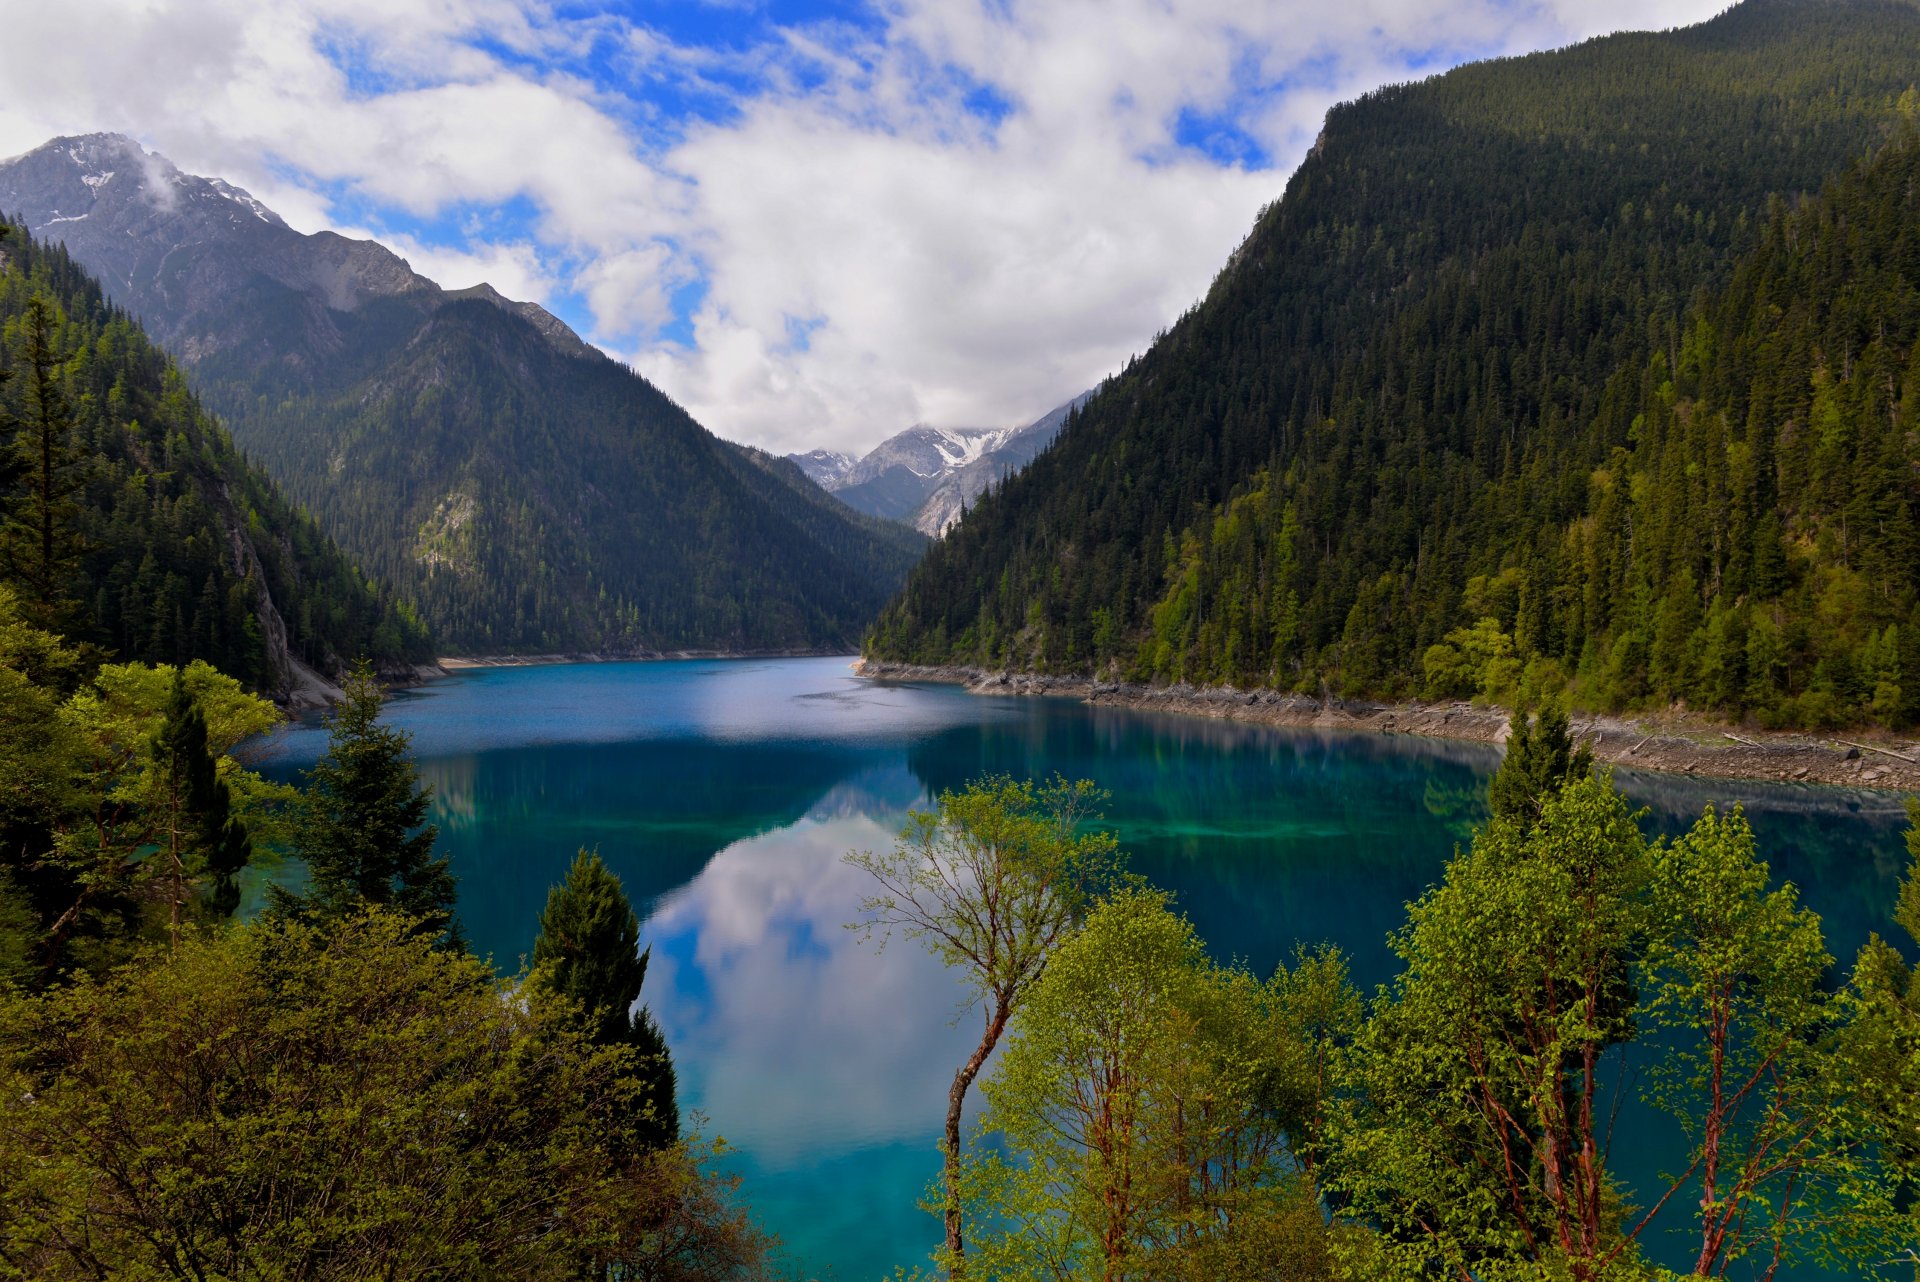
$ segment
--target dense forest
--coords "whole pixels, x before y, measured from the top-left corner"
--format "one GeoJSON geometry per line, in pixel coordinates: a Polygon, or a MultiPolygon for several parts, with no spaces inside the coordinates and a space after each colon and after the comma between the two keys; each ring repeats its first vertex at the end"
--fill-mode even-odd
{"type": "Polygon", "coordinates": [[[875,657],[1391,697],[1480,695],[1520,701],[1565,690],[1583,707],[1688,705],[1784,725],[1920,719],[1920,447],[1914,118],[1920,11],[1905,3],[1750,0],[1710,23],[1677,32],[1612,36],[1562,51],[1470,66],[1336,108],[1311,154],[1200,303],[1074,418],[1053,450],[981,503],[925,561],[868,640],[875,657]]]}
{"type": "Polygon", "coordinates": [[[424,629],[405,604],[375,586],[235,448],[224,429],[202,408],[176,367],[60,248],[39,245],[18,226],[8,226],[0,250],[0,419],[9,448],[0,464],[0,493],[5,505],[3,579],[18,592],[32,619],[117,658],[175,665],[199,658],[257,690],[280,693],[291,685],[290,659],[333,673],[360,656],[391,664],[427,660],[432,654],[424,629]]]}
{"type": "Polygon", "coordinates": [[[223,353],[195,366],[210,398],[240,427],[247,449],[377,575],[411,596],[446,645],[463,652],[801,648],[851,645],[921,552],[921,535],[838,506],[787,464],[714,439],[653,386],[604,356],[562,352],[528,322],[480,299],[449,301],[422,321],[415,300],[372,301],[341,321],[347,344],[325,366],[256,363],[251,353],[223,353]]]}

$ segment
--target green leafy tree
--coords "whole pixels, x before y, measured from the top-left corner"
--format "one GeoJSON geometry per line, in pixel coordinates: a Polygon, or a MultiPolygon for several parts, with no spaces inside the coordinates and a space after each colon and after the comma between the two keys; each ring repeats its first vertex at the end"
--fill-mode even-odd
{"type": "Polygon", "coordinates": [[[1845,1053],[1829,1034],[1842,1020],[1824,988],[1830,962],[1817,916],[1800,906],[1792,886],[1769,889],[1769,867],[1756,856],[1753,833],[1740,809],[1723,816],[1710,808],[1685,836],[1652,852],[1650,936],[1641,956],[1643,998],[1637,1018],[1668,1047],[1652,1067],[1647,1098],[1678,1121],[1690,1140],[1689,1165],[1672,1190],[1697,1189],[1699,1244],[1692,1276],[1723,1276],[1735,1262],[1750,1262],[1760,1276],[1771,1277],[1787,1259],[1810,1254],[1836,1266],[1881,1217],[1845,1053]]]}
{"type": "Polygon", "coordinates": [[[655,1149],[674,1143],[679,1132],[673,1063],[664,1038],[647,1008],[635,1009],[645,980],[651,950],[639,949],[639,922],[618,880],[598,854],[580,850],[565,881],[550,890],[532,955],[533,982],[567,999],[579,1010],[587,1037],[596,1045],[628,1047],[633,1053],[633,1074],[640,1084],[637,1110],[628,1122],[638,1148],[655,1149]]]}
{"type": "Polygon", "coordinates": [[[1080,830],[1102,797],[1091,782],[1057,780],[1043,787],[998,776],[975,781],[959,792],[942,792],[933,811],[914,811],[890,853],[850,852],[846,862],[871,874],[881,889],[861,902],[862,919],[852,925],[866,938],[885,940],[894,931],[921,943],[946,965],[960,971],[972,1003],[981,1006],[985,1023],[977,1047],[955,1074],[947,1099],[945,1134],[944,1246],[950,1274],[960,1276],[964,1267],[963,1207],[960,1193],[961,1121],[967,1092],[1051,957],[1072,933],[1096,893],[1117,872],[1116,845],[1110,833],[1080,830]]]}
{"type": "Polygon", "coordinates": [[[81,656],[9,615],[11,594],[0,588],[0,683],[10,695],[1,714],[0,768],[10,779],[0,811],[10,842],[0,857],[0,870],[32,907],[31,948],[39,982],[73,969],[103,971],[151,933],[173,935],[175,917],[227,914],[236,900],[234,880],[256,834],[278,840],[279,814],[295,794],[248,771],[230,755],[236,744],[279,723],[278,710],[203,662],[177,669],[118,663],[99,666],[79,688],[66,691],[81,656]]]}
{"type": "Polygon", "coordinates": [[[1270,1103],[1298,1043],[1286,1035],[1279,985],[1263,985],[1241,967],[1215,967],[1189,925],[1159,892],[1129,887],[1091,911],[1081,932],[1062,945],[1017,1014],[997,1070],[984,1086],[988,1107],[964,1180],[973,1220],[995,1226],[976,1241],[972,1266],[987,1277],[1226,1280],[1331,1278],[1332,1260],[1324,1219],[1270,1103]]]}
{"type": "Polygon", "coordinates": [[[448,859],[432,854],[438,828],[426,823],[431,791],[418,783],[407,732],[379,724],[386,696],[369,666],[362,662],[345,681],[343,699],[329,717],[329,748],[307,773],[305,795],[294,836],[294,848],[307,864],[312,886],[304,897],[278,890],[274,901],[284,911],[337,920],[369,905],[392,907],[416,921],[423,932],[458,947],[458,929],[454,918],[455,886],[448,859]]]}
{"type": "Polygon", "coordinates": [[[1631,1035],[1631,1007],[1618,999],[1618,976],[1645,933],[1646,910],[1637,894],[1647,875],[1647,847],[1625,802],[1606,781],[1588,777],[1548,796],[1534,828],[1496,821],[1448,866],[1445,882],[1412,907],[1408,926],[1392,943],[1407,967],[1380,1002],[1364,1038],[1357,1077],[1369,1111],[1347,1137],[1330,1183],[1362,1218],[1381,1226],[1393,1276],[1419,1276],[1431,1265],[1466,1277],[1532,1276],[1538,1268],[1562,1269],[1583,1282],[1619,1275],[1631,1264],[1632,1234],[1618,1225],[1619,1195],[1604,1166],[1606,1114],[1600,1104],[1604,1051],[1631,1035]]]}
{"type": "Polygon", "coordinates": [[[318,924],[277,917],[187,940],[100,980],[85,980],[0,1007],[0,1278],[53,1282],[87,1278],[499,1279],[577,1280],[580,1259],[615,1253],[634,1264],[620,1276],[669,1282],[728,1282],[762,1275],[768,1246],[733,1199],[734,1184],[709,1174],[704,1153],[673,1148],[640,1163],[620,1163],[612,1143],[631,1092],[621,1051],[584,1038],[569,1004],[507,990],[480,960],[437,949],[398,913],[370,912],[318,924]]]}

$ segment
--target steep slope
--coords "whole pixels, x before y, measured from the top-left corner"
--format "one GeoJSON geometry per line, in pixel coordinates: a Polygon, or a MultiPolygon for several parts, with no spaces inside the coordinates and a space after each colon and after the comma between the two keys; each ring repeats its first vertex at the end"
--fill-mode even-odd
{"type": "Polygon", "coordinates": [[[552,316],[486,288],[444,292],[378,244],[293,232],[256,200],[218,180],[188,177],[125,138],[60,139],[0,166],[0,207],[12,207],[102,271],[115,298],[139,313],[183,360],[210,404],[226,416],[238,441],[370,571],[415,601],[444,644],[454,652],[752,650],[849,646],[903,578],[919,547],[805,495],[711,435],[643,379],[589,348],[552,316]]]}
{"type": "MultiPolygon", "coordinates": [[[[61,248],[39,246],[18,226],[0,239],[0,364],[14,373],[0,392],[0,417],[9,438],[30,433],[41,417],[41,398],[52,404],[58,487],[72,487],[60,526],[73,556],[60,558],[52,599],[66,603],[50,622],[123,658],[166,663],[201,657],[257,688],[299,703],[324,693],[318,674],[334,675],[363,654],[391,672],[432,658],[426,632],[406,608],[373,587],[319,529],[236,451],[229,437],[189,393],[179,371],[61,248]],[[36,299],[45,306],[43,387],[33,357],[36,299]]],[[[13,453],[0,468],[0,497],[9,513],[20,516],[31,507],[34,475],[26,453],[13,453]]],[[[0,572],[22,589],[13,555],[0,572]]]]}
{"type": "MultiPolygon", "coordinates": [[[[1761,637],[1726,707],[1787,721],[1884,715],[1863,680],[1859,633],[1910,621],[1911,575],[1872,586],[1873,610],[1858,627],[1828,627],[1833,569],[1851,566],[1834,513],[1795,505],[1794,478],[1765,443],[1807,439],[1793,398],[1728,405],[1741,420],[1680,409],[1702,364],[1685,315],[1785,213],[1768,204],[1809,192],[1889,136],[1920,65],[1920,9],[1886,0],[1750,0],[1709,23],[1681,31],[1608,37],[1555,53],[1478,64],[1335,109],[1314,149],[1198,306],[1091,401],[1049,452],[984,500],[934,549],[870,637],[873,656],[1391,696],[1476,689],[1516,700],[1571,684],[1576,700],[1614,707],[1698,694],[1710,620],[1744,609],[1761,637]],[[1745,525],[1681,524],[1655,541],[1624,522],[1655,482],[1724,506],[1745,486],[1745,525]],[[1662,413],[1698,432],[1682,452],[1656,445],[1662,413]]],[[[1821,349],[1836,379],[1866,344],[1821,349]]],[[[1902,487],[1870,488],[1875,502],[1913,502],[1910,470],[1902,487]]]]}

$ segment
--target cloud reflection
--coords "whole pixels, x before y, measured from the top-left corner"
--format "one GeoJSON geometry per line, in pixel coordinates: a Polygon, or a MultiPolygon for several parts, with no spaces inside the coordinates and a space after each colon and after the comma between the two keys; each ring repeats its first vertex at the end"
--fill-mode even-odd
{"type": "Polygon", "coordinates": [[[844,928],[871,884],[866,874],[841,862],[847,850],[885,848],[899,824],[857,814],[803,820],[788,828],[737,842],[719,852],[695,880],[668,898],[643,928],[655,951],[646,990],[674,1052],[687,1105],[707,1113],[713,1128],[771,1172],[813,1165],[864,1147],[923,1140],[932,1152],[947,1086],[978,1036],[972,1014],[953,1022],[964,993],[959,981],[914,943],[898,938],[882,951],[844,928]]]}

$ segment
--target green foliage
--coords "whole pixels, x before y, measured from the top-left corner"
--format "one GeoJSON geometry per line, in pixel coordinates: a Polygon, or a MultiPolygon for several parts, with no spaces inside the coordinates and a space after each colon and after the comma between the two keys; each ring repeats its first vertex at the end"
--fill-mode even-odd
{"type": "Polygon", "coordinates": [[[1592,755],[1588,746],[1574,747],[1567,713],[1551,703],[1531,722],[1524,712],[1516,712],[1511,720],[1505,755],[1489,786],[1490,811],[1495,819],[1507,818],[1525,828],[1539,821],[1544,803],[1570,781],[1588,776],[1592,768],[1592,755]]]}
{"type": "MultiPolygon", "coordinates": [[[[59,354],[53,341],[54,315],[47,300],[37,295],[30,299],[20,326],[26,371],[25,406],[12,447],[11,472],[20,479],[0,525],[0,563],[23,588],[39,623],[58,628],[74,607],[67,597],[81,551],[77,523],[80,508],[75,496],[84,483],[81,458],[73,443],[74,419],[62,384],[59,354]]],[[[0,410],[0,428],[8,417],[0,410]]]]}
{"type": "Polygon", "coordinates": [[[1688,834],[1652,855],[1650,934],[1642,950],[1643,997],[1638,1018],[1671,1048],[1654,1066],[1647,1091],[1650,1101],[1676,1118],[1689,1140],[1689,1173],[1698,1184],[1699,1247],[1693,1274],[1720,1275],[1738,1260],[1814,1256],[1833,1262],[1846,1257],[1847,1197],[1874,1193],[1864,1156],[1848,1139],[1863,1132],[1845,1063],[1829,1036],[1838,1016],[1823,987],[1830,964],[1817,916],[1799,906],[1792,886],[1769,890],[1769,867],[1757,858],[1753,833],[1738,808],[1724,817],[1709,808],[1688,834]]]}
{"type": "Polygon", "coordinates": [[[174,665],[202,659],[259,690],[282,690],[292,681],[268,643],[270,629],[284,626],[288,654],[326,672],[343,669],[346,655],[370,654],[383,663],[422,661],[433,655],[424,630],[408,609],[377,589],[245,459],[187,390],[178,370],[58,247],[43,246],[14,228],[0,254],[0,364],[25,375],[0,384],[0,427],[12,426],[0,470],[3,570],[33,621],[125,659],[174,665]]]}
{"type": "Polygon", "coordinates": [[[1115,840],[1109,832],[1080,830],[1102,798],[1091,782],[1058,779],[1044,787],[998,775],[974,781],[960,792],[942,792],[932,812],[913,811],[892,852],[850,852],[846,862],[871,874],[880,890],[861,902],[861,919],[850,926],[867,939],[879,936],[882,948],[894,930],[922,944],[946,965],[959,970],[972,1004],[981,1006],[984,1022],[980,1043],[954,1076],[946,1106],[944,1214],[949,1271],[957,1276],[965,1253],[961,1180],[961,1121],[966,1094],[1020,1006],[1100,891],[1121,878],[1115,840]]]}
{"type": "Polygon", "coordinates": [[[1287,1061],[1305,1030],[1287,1027],[1287,1011],[1320,1005],[1280,980],[1264,986],[1243,969],[1215,967],[1190,927],[1158,892],[1127,887],[1091,911],[1082,930],[1059,949],[1016,1017],[997,1070],[985,1086],[989,1106],[963,1181],[971,1218],[996,1227],[977,1241],[970,1266],[993,1278],[1305,1279],[1333,1277],[1327,1225],[1270,1109],[1279,1085],[1304,1065],[1287,1061]]]}
{"type": "Polygon", "coordinates": [[[565,882],[550,889],[532,956],[532,983],[562,997],[580,1011],[585,1036],[596,1045],[630,1047],[640,1088],[635,1098],[639,1107],[627,1123],[641,1149],[658,1149],[677,1140],[679,1126],[673,1064],[663,1036],[647,1008],[633,1009],[642,991],[651,951],[639,949],[639,922],[618,880],[598,855],[580,850],[565,882]]]}
{"type": "Polygon", "coordinates": [[[433,949],[403,917],[372,913],[313,926],[280,918],[198,939],[110,976],[7,1003],[0,1022],[0,1277],[42,1280],[103,1277],[577,1279],[592,1260],[631,1259],[623,1277],[719,1282],[758,1274],[767,1246],[731,1199],[732,1186],[703,1173],[699,1153],[678,1148],[627,1160],[608,1145],[630,1089],[626,1050],[596,1046],[574,1029],[571,1007],[505,993],[481,961],[433,949]]]}
{"type": "Polygon", "coordinates": [[[415,602],[436,636],[455,653],[652,652],[690,648],[733,650],[850,647],[923,550],[925,538],[901,526],[856,514],[805,480],[792,464],[718,440],[632,370],[597,353],[561,351],[532,324],[489,301],[406,295],[366,300],[350,314],[326,311],[316,299],[270,284],[223,299],[213,323],[224,340],[192,366],[196,382],[245,447],[376,578],[415,602]]]}
{"type": "Polygon", "coordinates": [[[372,906],[396,908],[425,935],[457,949],[461,941],[454,916],[455,886],[448,859],[432,855],[438,829],[425,822],[432,794],[418,782],[407,732],[379,724],[386,695],[364,662],[347,677],[341,701],[328,716],[329,748],[308,772],[293,844],[310,873],[310,890],[303,896],[276,887],[273,893],[278,910],[319,920],[339,920],[372,906]]]}
{"type": "Polygon", "coordinates": [[[1620,1195],[1603,1165],[1605,1115],[1596,1111],[1604,1054],[1634,1034],[1631,1003],[1619,1000],[1619,975],[1645,932],[1647,848],[1625,803],[1606,781],[1577,780],[1547,799],[1536,827],[1497,820],[1448,866],[1445,883],[1411,907],[1409,923],[1393,944],[1407,967],[1376,1009],[1359,1054],[1358,1082],[1367,1107],[1347,1135],[1329,1180],[1360,1216],[1380,1225],[1392,1276],[1416,1276],[1431,1264],[1485,1278],[1535,1276],[1533,1270],[1572,1268],[1576,1277],[1629,1276],[1634,1260],[1618,1226],[1620,1195]]]}
{"type": "Polygon", "coordinates": [[[1570,698],[1592,708],[1685,704],[1779,724],[1916,723],[1920,674],[1920,435],[1920,273],[1913,191],[1920,155],[1896,107],[1920,58],[1920,12],[1904,4],[1753,0],[1691,30],[1614,36],[1550,54],[1477,64],[1335,108],[1317,145],[1200,303],[1077,413],[1049,453],[979,503],[928,556],[868,637],[872,656],[1382,697],[1570,698]]]}
{"type": "Polygon", "coordinates": [[[175,668],[160,728],[151,740],[152,780],[160,822],[158,859],[164,861],[163,878],[167,881],[171,936],[177,947],[183,923],[193,905],[192,888],[203,882],[205,907],[216,917],[231,917],[239,902],[238,873],[251,857],[251,839],[243,822],[233,815],[230,789],[218,778],[216,758],[209,748],[207,717],[187,689],[184,671],[175,668]]]}
{"type": "Polygon", "coordinates": [[[1483,1278],[1644,1278],[1639,1242],[1654,1208],[1688,1206],[1696,1217],[1698,1258],[1690,1275],[1719,1276],[1738,1260],[1860,1262],[1884,1259],[1894,1205],[1876,1155],[1884,1115],[1861,1065],[1899,1072],[1885,1031],[1826,993],[1827,957],[1816,917],[1798,906],[1792,888],[1772,889],[1743,815],[1708,812],[1672,846],[1647,842],[1611,781],[1580,773],[1545,794],[1530,825],[1500,816],[1448,868],[1444,884],[1418,902],[1395,945],[1407,968],[1376,1004],[1359,1048],[1325,1183],[1379,1236],[1364,1243],[1375,1276],[1426,1277],[1436,1270],[1483,1278]],[[1608,1169],[1609,1094],[1622,1048],[1638,1041],[1647,1058],[1645,1101],[1675,1117],[1689,1143],[1686,1165],[1633,1206],[1608,1169]]]}
{"type": "Polygon", "coordinates": [[[204,662],[178,668],[108,663],[81,680],[88,663],[76,649],[23,621],[14,591],[0,583],[0,847],[0,979],[39,984],[69,970],[102,971],[142,940],[163,932],[177,938],[184,924],[229,915],[237,899],[233,877],[250,855],[254,838],[278,842],[291,791],[245,769],[229,754],[238,743],[273,726],[280,718],[274,708],[204,662]]]}

